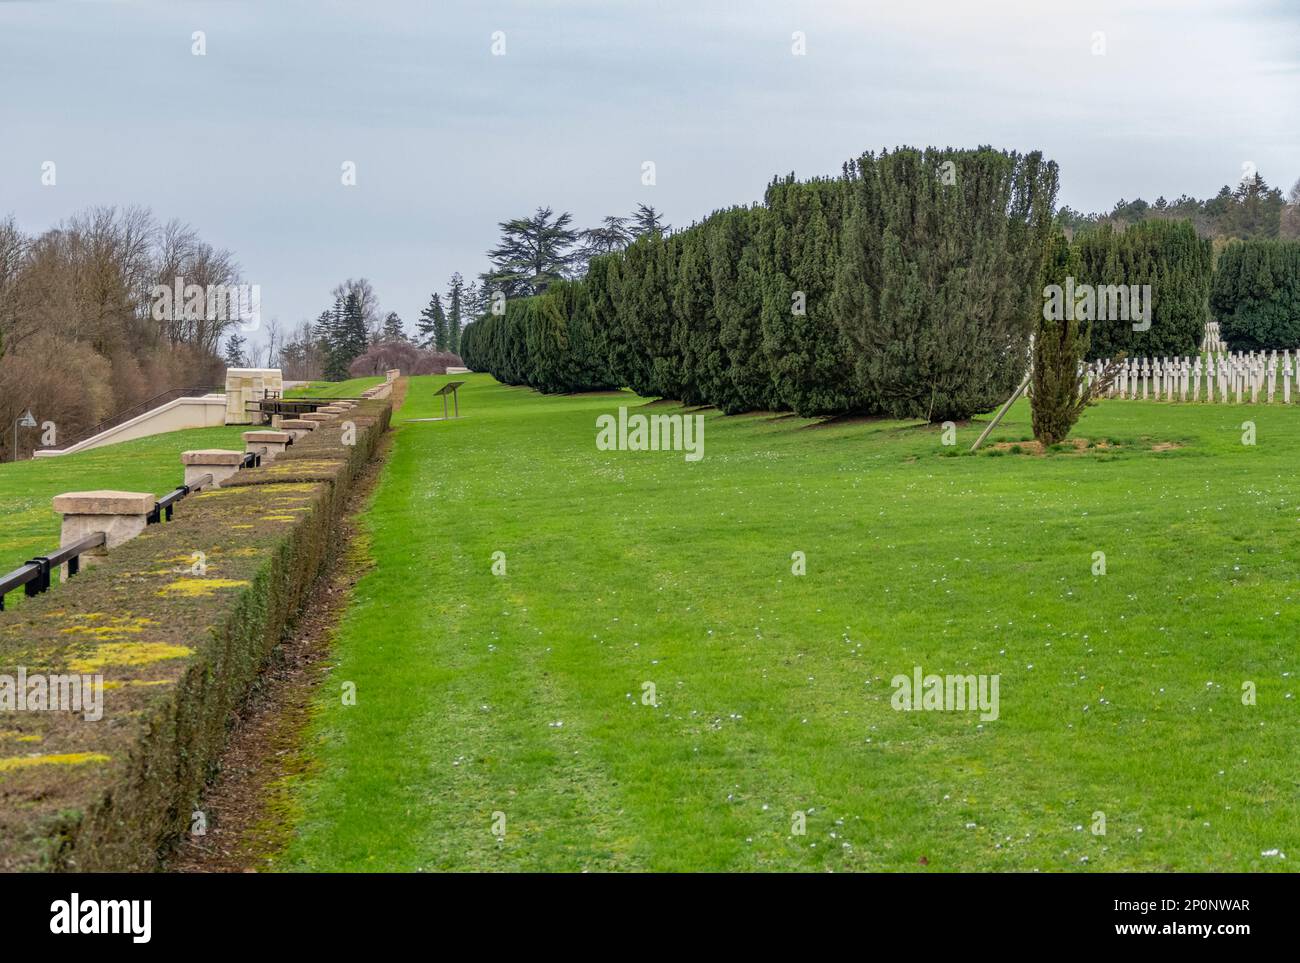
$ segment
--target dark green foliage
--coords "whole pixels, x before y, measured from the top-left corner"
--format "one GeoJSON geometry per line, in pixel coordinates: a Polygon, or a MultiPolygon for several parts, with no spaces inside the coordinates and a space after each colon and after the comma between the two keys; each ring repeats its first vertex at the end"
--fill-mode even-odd
{"type": "Polygon", "coordinates": [[[513,219],[499,224],[502,234],[499,244],[487,253],[494,268],[480,276],[485,290],[490,292],[501,291],[508,297],[516,298],[541,293],[553,282],[562,279],[581,258],[581,251],[573,248],[580,234],[571,227],[572,215],[567,212],[555,215],[551,209],[539,207],[532,217],[513,219]]]}
{"type": "Polygon", "coordinates": [[[616,308],[618,321],[627,338],[626,349],[618,360],[624,367],[614,371],[626,385],[640,395],[676,398],[680,395],[682,358],[679,346],[673,341],[671,304],[676,254],[680,241],[650,232],[629,245],[624,254],[616,308]]]}
{"type": "Polygon", "coordinates": [[[504,314],[489,313],[465,327],[461,340],[462,358],[472,370],[488,372],[504,384],[527,385],[547,393],[597,390],[612,387],[606,360],[593,325],[591,293],[583,282],[553,281],[545,295],[507,300],[504,314]]]}
{"type": "Polygon", "coordinates": [[[719,391],[711,400],[714,405],[728,414],[776,407],[774,385],[762,351],[761,332],[762,286],[760,279],[757,239],[766,210],[756,206],[732,208],[718,213],[709,219],[706,240],[713,283],[713,308],[717,318],[722,370],[718,383],[719,391]]]}
{"type": "Polygon", "coordinates": [[[624,385],[642,395],[715,406],[727,413],[786,408],[803,415],[882,410],[905,417],[962,418],[998,405],[1023,378],[1039,295],[1035,288],[1056,188],[1056,168],[1036,154],[1023,156],[984,149],[973,151],[901,151],[852,163],[844,179],[798,182],[792,177],[773,181],[763,206],[730,208],[672,234],[650,208],[638,213],[638,238],[623,250],[592,256],[580,283],[551,278],[544,296],[511,300],[503,315],[484,315],[465,328],[460,351],[467,364],[510,384],[526,384],[548,392],[624,385]],[[951,160],[953,179],[947,180],[943,165],[951,160]]]}
{"type": "Polygon", "coordinates": [[[622,257],[614,254],[592,257],[582,283],[588,294],[587,312],[592,341],[591,351],[593,367],[600,373],[601,379],[615,387],[624,386],[626,382],[623,376],[624,362],[628,352],[626,334],[618,323],[617,301],[621,280],[622,257]]]}
{"type": "Polygon", "coordinates": [[[325,378],[331,381],[341,381],[349,378],[349,367],[355,359],[366,351],[369,345],[369,336],[359,296],[355,290],[345,296],[337,297],[333,312],[318,321],[318,327],[323,328],[326,355],[325,378]]]}
{"type": "Polygon", "coordinates": [[[679,399],[686,405],[708,405],[718,393],[720,383],[725,374],[725,364],[718,336],[718,321],[713,306],[713,288],[706,237],[707,227],[700,225],[682,233],[678,241],[678,256],[676,276],[672,291],[672,339],[682,359],[679,381],[679,399]]]}
{"type": "Polygon", "coordinates": [[[1212,271],[1211,241],[1198,237],[1192,223],[1185,221],[1154,220],[1137,223],[1118,233],[1108,225],[1078,235],[1075,240],[1078,257],[1076,283],[1091,285],[1096,291],[1113,286],[1150,287],[1150,329],[1134,331],[1134,325],[1145,326],[1145,320],[1098,318],[1094,323],[1088,359],[1115,358],[1122,354],[1131,357],[1168,357],[1193,355],[1199,350],[1208,316],[1208,300],[1212,271]]]}
{"type": "Polygon", "coordinates": [[[757,240],[758,272],[762,280],[761,332],[764,361],[772,379],[776,405],[804,416],[844,412],[863,407],[866,398],[856,389],[852,346],[835,320],[831,307],[845,200],[844,181],[820,179],[799,183],[792,174],[769,185],[765,199],[766,211],[757,240]]]}
{"type": "Polygon", "coordinates": [[[1210,298],[1211,307],[1220,324],[1220,333],[1233,351],[1290,350],[1300,345],[1300,241],[1254,240],[1229,243],[1220,253],[1210,298]]]}
{"type": "Polygon", "coordinates": [[[405,331],[404,326],[399,315],[390,311],[383,321],[382,340],[389,341],[400,341],[404,342],[409,340],[405,331]]]}
{"type": "Polygon", "coordinates": [[[440,293],[434,292],[429,303],[421,312],[420,320],[417,324],[420,346],[442,350],[447,349],[448,333],[448,320],[442,304],[440,293]]]}
{"type": "MultiPolygon", "coordinates": [[[[1091,324],[1076,317],[1074,312],[1054,312],[1045,304],[1039,316],[1033,347],[1031,394],[1032,425],[1035,438],[1045,447],[1064,441],[1089,401],[1089,388],[1081,368],[1087,350],[1091,324]]],[[[1055,285],[1064,286],[1067,278],[1076,274],[1078,269],[1077,254],[1062,233],[1051,237],[1044,259],[1042,286],[1055,285]]]]}
{"type": "Polygon", "coordinates": [[[451,276],[449,288],[447,314],[448,335],[446,349],[455,354],[459,349],[461,332],[464,326],[465,300],[465,284],[461,274],[457,272],[451,276]]]}
{"type": "Polygon", "coordinates": [[[836,319],[854,346],[857,375],[869,396],[889,415],[938,421],[963,419],[998,406],[1023,379],[1038,296],[1035,285],[1052,220],[1058,168],[1035,152],[1024,156],[983,148],[976,150],[903,149],[878,156],[869,153],[845,168],[849,206],[833,303],[836,319]]]}

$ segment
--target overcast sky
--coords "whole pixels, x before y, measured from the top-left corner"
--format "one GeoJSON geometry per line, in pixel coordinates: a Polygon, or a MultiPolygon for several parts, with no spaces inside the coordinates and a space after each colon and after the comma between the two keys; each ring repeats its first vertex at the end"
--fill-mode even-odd
{"type": "Polygon", "coordinates": [[[28,232],[42,231],[89,204],[140,204],[193,224],[207,241],[236,252],[247,282],[262,285],[262,314],[292,326],[328,307],[330,287],[350,275],[371,278],[384,310],[396,310],[412,329],[419,310],[454,271],[477,276],[500,221],[545,205],[573,212],[579,227],[650,202],[681,226],[720,207],[757,200],[774,173],[831,174],[860,151],[904,144],[1039,149],[1062,166],[1060,202],[1087,211],[1108,209],[1120,198],[1213,194],[1252,162],[1271,184],[1287,188],[1300,177],[1300,0],[888,0],[619,2],[615,0],[364,2],[91,2],[0,0],[0,216],[12,213],[28,232]],[[57,185],[41,186],[41,164],[57,163],[57,185]],[[357,186],[340,183],[344,161],[357,164],[357,186]],[[192,55],[194,31],[205,32],[206,56],[192,55]],[[644,161],[656,164],[656,185],[641,184],[644,161]],[[493,32],[505,33],[505,56],[493,55],[493,32]],[[791,52],[794,32],[805,36],[806,55],[791,52]]]}

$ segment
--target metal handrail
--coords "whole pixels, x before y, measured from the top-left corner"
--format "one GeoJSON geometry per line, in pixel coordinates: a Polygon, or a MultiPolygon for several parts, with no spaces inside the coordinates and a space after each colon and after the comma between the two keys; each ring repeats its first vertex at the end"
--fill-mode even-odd
{"type": "Polygon", "coordinates": [[[100,531],[49,554],[28,560],[24,565],[0,578],[0,611],[4,611],[4,596],[21,586],[29,598],[50,589],[52,570],[64,564],[68,566],[68,578],[79,573],[80,555],[94,548],[102,546],[106,543],[106,534],[100,531]]]}
{"type": "MultiPolygon", "coordinates": [[[[49,554],[30,559],[18,568],[0,578],[0,612],[4,611],[4,595],[22,586],[27,596],[37,595],[50,588],[52,570],[66,563],[69,578],[79,573],[79,556],[90,549],[106,544],[106,533],[98,532],[49,554]]],[[[210,472],[196,478],[193,485],[183,485],[156,500],[154,506],[146,516],[146,524],[157,524],[165,520],[172,521],[175,505],[193,491],[210,486],[214,480],[210,472]]],[[[242,456],[240,468],[260,467],[262,458],[259,452],[247,452],[242,456]]]]}
{"type": "Polygon", "coordinates": [[[223,391],[223,386],[201,386],[197,387],[181,387],[170,389],[143,401],[108,418],[68,440],[60,440],[57,446],[63,448],[70,447],[109,429],[116,427],[169,401],[185,397],[198,397],[204,394],[223,391]]]}

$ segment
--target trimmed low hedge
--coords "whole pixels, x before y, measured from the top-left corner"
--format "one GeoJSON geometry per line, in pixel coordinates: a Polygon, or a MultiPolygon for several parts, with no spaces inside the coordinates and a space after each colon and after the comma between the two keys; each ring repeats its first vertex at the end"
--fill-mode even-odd
{"type": "Polygon", "coordinates": [[[69,712],[0,712],[0,870],[145,871],[156,869],[173,843],[190,828],[193,810],[225,744],[232,713],[257,682],[266,659],[300,615],[322,570],[338,548],[338,531],[348,492],[387,428],[392,411],[388,402],[364,402],[341,418],[356,425],[353,439],[342,423],[312,431],[271,464],[241,472],[220,489],[197,493],[179,503],[172,522],[154,525],[72,580],[0,617],[0,674],[100,673],[104,676],[103,718],[94,722],[69,712]],[[207,567],[200,575],[191,570],[200,551],[207,567]]]}

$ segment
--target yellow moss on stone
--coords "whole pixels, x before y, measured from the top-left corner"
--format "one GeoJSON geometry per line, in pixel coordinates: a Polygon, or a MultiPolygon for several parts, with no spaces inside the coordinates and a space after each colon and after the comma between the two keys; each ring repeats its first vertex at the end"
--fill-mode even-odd
{"type": "Polygon", "coordinates": [[[133,687],[145,687],[174,684],[176,680],[170,679],[164,679],[160,680],[120,680],[106,681],[102,684],[104,690],[116,689],[128,686],[133,687]]]}
{"type": "Polygon", "coordinates": [[[158,591],[158,596],[178,596],[190,598],[210,596],[220,589],[247,586],[251,583],[246,580],[211,578],[182,578],[175,580],[158,591]]]}
{"type": "Polygon", "coordinates": [[[77,765],[91,763],[100,763],[109,761],[110,757],[101,753],[72,753],[55,755],[0,758],[0,773],[28,767],[44,765],[77,765]]]}
{"type": "Polygon", "coordinates": [[[0,739],[12,739],[18,742],[29,743],[34,743],[41,742],[43,737],[36,734],[25,734],[17,730],[0,730],[0,739]]]}
{"type": "Polygon", "coordinates": [[[79,658],[70,659],[67,664],[67,670],[78,673],[91,673],[109,666],[136,666],[188,656],[194,651],[187,647],[162,643],[129,643],[109,643],[98,646],[93,654],[79,658]]]}

